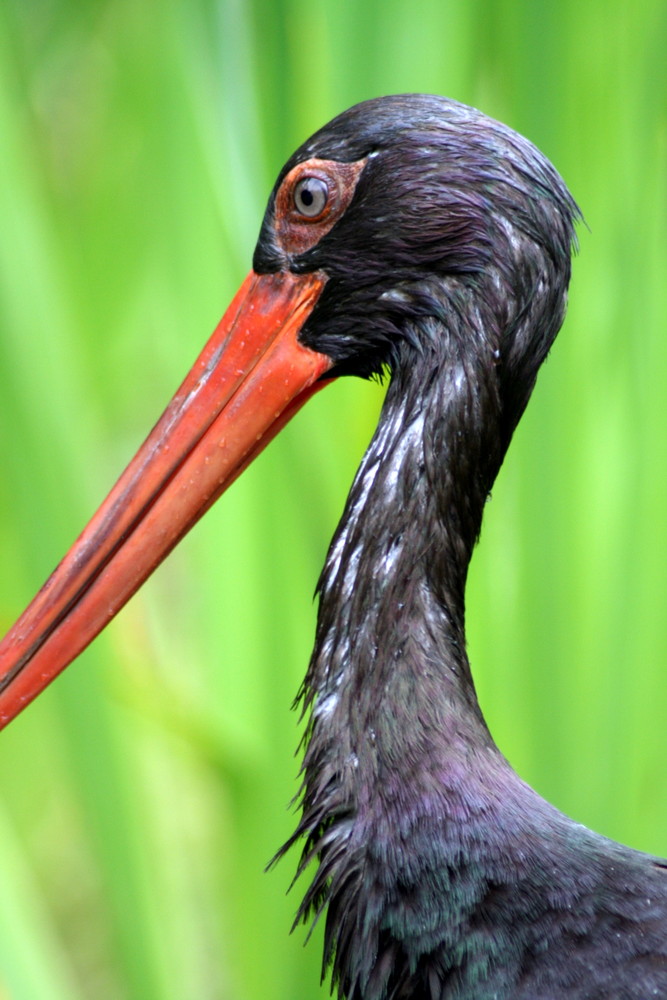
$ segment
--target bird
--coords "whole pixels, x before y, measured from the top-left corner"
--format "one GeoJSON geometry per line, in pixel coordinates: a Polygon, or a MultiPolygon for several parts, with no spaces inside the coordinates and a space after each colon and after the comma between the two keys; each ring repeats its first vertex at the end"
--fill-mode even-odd
{"type": "Polygon", "coordinates": [[[612,842],[559,812],[521,779],[495,744],[480,708],[465,647],[465,585],[486,502],[513,435],[564,317],[579,210],[558,172],[528,139],[471,107],[434,95],[408,94],[366,100],[339,115],[303,143],[282,168],[268,201],[249,275],[167,410],[77,542],[0,646],[0,724],[6,725],[90,642],[187,531],[309,397],[340,376],[387,377],[387,390],[376,431],[358,469],[319,580],[315,646],[298,698],[307,720],[298,825],[277,859],[296,843],[303,845],[297,876],[312,873],[296,921],[325,920],[323,967],[339,997],[348,1000],[641,1000],[667,996],[667,861],[612,842]]]}

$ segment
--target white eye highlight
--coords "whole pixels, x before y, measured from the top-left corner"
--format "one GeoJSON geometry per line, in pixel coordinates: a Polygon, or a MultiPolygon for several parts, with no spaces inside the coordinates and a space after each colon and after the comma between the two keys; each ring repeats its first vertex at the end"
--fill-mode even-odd
{"type": "Polygon", "coordinates": [[[329,188],[324,180],[315,176],[306,176],[301,179],[294,188],[293,200],[295,208],[299,213],[307,218],[316,218],[325,210],[329,197],[329,188]]]}

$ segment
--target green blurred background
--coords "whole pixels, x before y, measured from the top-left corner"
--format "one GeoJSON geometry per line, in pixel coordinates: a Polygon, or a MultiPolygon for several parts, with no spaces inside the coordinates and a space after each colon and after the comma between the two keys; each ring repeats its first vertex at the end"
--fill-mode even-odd
{"type": "MultiPolygon", "coordinates": [[[[475,105],[529,136],[555,161],[585,212],[568,317],[494,491],[469,584],[470,648],[482,704],[499,744],[523,776],[576,819],[639,848],[667,854],[667,68],[667,6],[663,0],[450,0],[325,3],[320,0],[3,0],[0,20],[0,632],[10,625],[80,529],[157,416],[246,272],[272,178],[296,144],[335,113],[363,98],[389,92],[433,90],[475,105]]],[[[348,381],[321,393],[218,505],[92,649],[0,737],[0,998],[15,1000],[190,1000],[307,1000],[318,993],[320,944],[288,931],[300,891],[286,895],[296,856],[264,875],[263,867],[294,826],[287,805],[296,788],[298,721],[289,708],[307,663],[314,625],[313,587],[357,461],[369,438],[381,399],[379,387],[348,381]]]]}

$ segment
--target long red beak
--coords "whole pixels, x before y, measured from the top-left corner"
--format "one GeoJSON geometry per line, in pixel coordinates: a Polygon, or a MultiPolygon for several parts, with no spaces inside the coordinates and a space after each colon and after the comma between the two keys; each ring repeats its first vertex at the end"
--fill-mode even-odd
{"type": "Polygon", "coordinates": [[[0,729],[34,699],[102,630],[191,527],[312,394],[326,382],[321,379],[332,366],[332,359],[302,346],[297,338],[327,279],[321,272],[298,277],[288,272],[260,276],[251,272],[160,420],[69,552],[0,644],[0,729]]]}

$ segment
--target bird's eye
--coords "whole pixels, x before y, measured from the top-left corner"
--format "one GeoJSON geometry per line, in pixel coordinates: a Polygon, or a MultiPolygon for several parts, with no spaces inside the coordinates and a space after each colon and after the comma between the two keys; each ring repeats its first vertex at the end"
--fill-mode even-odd
{"type": "Polygon", "coordinates": [[[299,214],[308,218],[316,218],[323,212],[329,199],[329,190],[325,181],[318,177],[308,176],[301,179],[294,188],[294,205],[299,214]]]}

